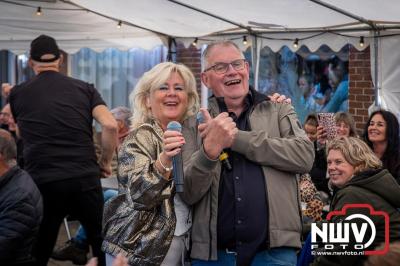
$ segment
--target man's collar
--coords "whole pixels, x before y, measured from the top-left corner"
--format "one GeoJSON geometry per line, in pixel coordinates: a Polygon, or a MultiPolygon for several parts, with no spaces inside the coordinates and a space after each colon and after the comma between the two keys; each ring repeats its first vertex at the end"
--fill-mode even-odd
{"type": "Polygon", "coordinates": [[[257,91],[251,86],[249,88],[249,93],[253,94],[252,95],[253,104],[256,105],[264,101],[269,101],[270,99],[266,95],[261,93],[257,91]]]}
{"type": "Polygon", "coordinates": [[[9,169],[1,176],[0,177],[0,187],[2,186],[9,181],[20,168],[16,165],[17,166],[14,166],[9,169]]]}
{"type": "MultiPolygon", "coordinates": [[[[249,91],[248,93],[244,99],[244,105],[246,110],[247,106],[256,105],[264,101],[269,101],[269,98],[265,95],[257,91],[251,86],[249,86],[249,91]]],[[[228,112],[228,109],[224,100],[224,97],[217,97],[213,95],[209,98],[215,98],[221,112],[228,112]]]]}

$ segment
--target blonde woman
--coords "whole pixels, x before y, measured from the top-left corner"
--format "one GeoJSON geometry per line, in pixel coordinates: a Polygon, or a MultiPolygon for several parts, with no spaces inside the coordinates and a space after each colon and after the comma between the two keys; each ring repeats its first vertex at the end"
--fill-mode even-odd
{"type": "Polygon", "coordinates": [[[120,149],[118,161],[119,165],[118,178],[120,191],[118,196],[106,203],[104,214],[104,228],[105,236],[102,248],[106,254],[107,265],[111,265],[113,260],[119,252],[128,259],[129,265],[182,265],[188,233],[191,226],[191,217],[189,209],[175,192],[174,184],[172,180],[172,157],[180,152],[185,140],[181,133],[167,130],[167,126],[170,121],[177,121],[181,123],[187,118],[195,114],[198,110],[199,100],[196,90],[195,78],[189,69],[183,65],[167,62],[159,64],[149,71],[145,73],[130,96],[131,103],[133,108],[132,129],[126,138],[120,149]]]}
{"type": "MultiPolygon", "coordinates": [[[[345,204],[368,204],[373,207],[375,211],[384,211],[389,215],[390,241],[400,241],[400,212],[397,210],[400,206],[400,188],[391,174],[385,169],[382,170],[382,163],[364,141],[354,137],[342,137],[330,141],[327,148],[328,152],[327,160],[328,166],[328,172],[331,184],[334,189],[334,195],[331,204],[330,211],[335,211],[342,210],[345,204]]],[[[362,208],[354,208],[348,210],[344,216],[334,216],[331,221],[334,222],[339,222],[343,220],[348,216],[354,214],[363,214],[368,216],[373,222],[376,228],[376,237],[369,249],[375,248],[385,240],[385,221],[379,216],[371,215],[368,209],[362,208]]],[[[335,256],[331,255],[318,257],[316,261],[317,265],[361,265],[366,258],[363,256],[335,256]]],[[[367,235],[364,239],[369,239],[371,233],[367,231],[367,235]]]]}

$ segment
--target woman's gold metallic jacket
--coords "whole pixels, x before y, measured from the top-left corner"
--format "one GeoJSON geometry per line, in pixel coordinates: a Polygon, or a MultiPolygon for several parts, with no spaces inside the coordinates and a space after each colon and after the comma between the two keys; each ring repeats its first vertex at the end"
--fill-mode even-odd
{"type": "Polygon", "coordinates": [[[103,220],[104,241],[102,247],[103,251],[114,256],[121,253],[127,257],[130,265],[160,265],[166,255],[173,237],[176,223],[176,219],[173,206],[174,192],[171,181],[164,179],[155,166],[155,162],[162,149],[162,141],[163,131],[154,121],[147,124],[143,124],[129,134],[126,138],[119,151],[118,157],[119,167],[118,172],[119,192],[118,196],[111,199],[105,205],[103,220]]]}

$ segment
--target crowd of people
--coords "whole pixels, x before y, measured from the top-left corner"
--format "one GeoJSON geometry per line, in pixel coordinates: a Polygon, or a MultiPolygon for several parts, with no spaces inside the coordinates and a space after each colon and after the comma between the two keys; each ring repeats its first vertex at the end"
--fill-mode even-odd
{"type": "MultiPolygon", "coordinates": [[[[314,258],[304,250],[310,239],[307,229],[310,223],[323,224],[329,211],[340,211],[348,204],[366,204],[389,215],[389,240],[385,239],[385,220],[377,216],[372,217],[377,229],[373,249],[388,241],[392,244],[388,254],[393,257],[393,266],[399,260],[396,241],[400,241],[400,172],[399,121],[390,111],[378,110],[371,114],[362,137],[358,136],[350,113],[337,112],[334,117],[335,138],[327,135],[328,128],[320,124],[317,114],[310,114],[302,127],[292,105],[280,97],[268,97],[249,86],[249,64],[238,47],[231,40],[209,44],[203,53],[204,70],[200,79],[212,92],[207,108],[200,108],[194,75],[185,65],[170,62],[160,63],[143,75],[130,95],[131,108],[119,107],[110,111],[93,85],[65,76],[59,72],[63,57],[54,38],[42,35],[32,41],[29,63],[37,75],[31,80],[3,91],[9,101],[0,114],[1,127],[0,134],[0,265],[47,265],[49,258],[72,261],[77,264],[86,264],[89,245],[94,258],[87,265],[125,266],[130,265],[201,265],[255,266],[264,265],[294,265],[305,262],[317,265],[362,265],[368,257],[362,255],[356,256],[319,255],[314,258]],[[67,215],[78,220],[82,226],[76,236],[59,249],[54,249],[60,225],[67,215]],[[176,187],[177,159],[181,155],[183,163],[184,182],[182,191],[176,187]],[[93,131],[93,119],[102,127],[99,144],[93,131]],[[181,130],[175,130],[168,125],[172,122],[181,124],[181,130]]],[[[331,99],[342,99],[339,81],[331,99]]],[[[355,210],[344,215],[360,214],[372,215],[364,210],[355,210]]],[[[332,75],[339,75],[341,67],[332,65],[332,75]]],[[[379,265],[379,260],[370,259],[367,265],[379,265]]],[[[341,222],[345,217],[340,216],[330,222],[341,222]]],[[[304,97],[309,97],[311,92],[304,90],[304,97]]]]}

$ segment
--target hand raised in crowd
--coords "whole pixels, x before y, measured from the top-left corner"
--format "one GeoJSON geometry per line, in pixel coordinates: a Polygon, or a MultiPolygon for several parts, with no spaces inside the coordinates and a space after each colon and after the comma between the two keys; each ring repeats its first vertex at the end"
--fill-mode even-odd
{"type": "Polygon", "coordinates": [[[317,128],[317,140],[320,145],[325,145],[326,143],[327,137],[327,133],[325,128],[323,127],[325,126],[319,125],[317,128]]]}
{"type": "Polygon", "coordinates": [[[275,103],[278,103],[291,104],[291,100],[290,98],[286,98],[286,96],[284,95],[280,95],[279,93],[275,93],[271,96],[267,96],[270,100],[271,101],[275,103]]]}
{"type": "Polygon", "coordinates": [[[202,112],[204,119],[204,123],[200,124],[198,128],[200,135],[203,139],[204,150],[209,157],[213,159],[217,158],[223,149],[231,147],[231,146],[238,131],[236,124],[229,115],[225,112],[221,113],[213,119],[211,117],[207,110],[203,108],[199,110],[202,112]]]}

